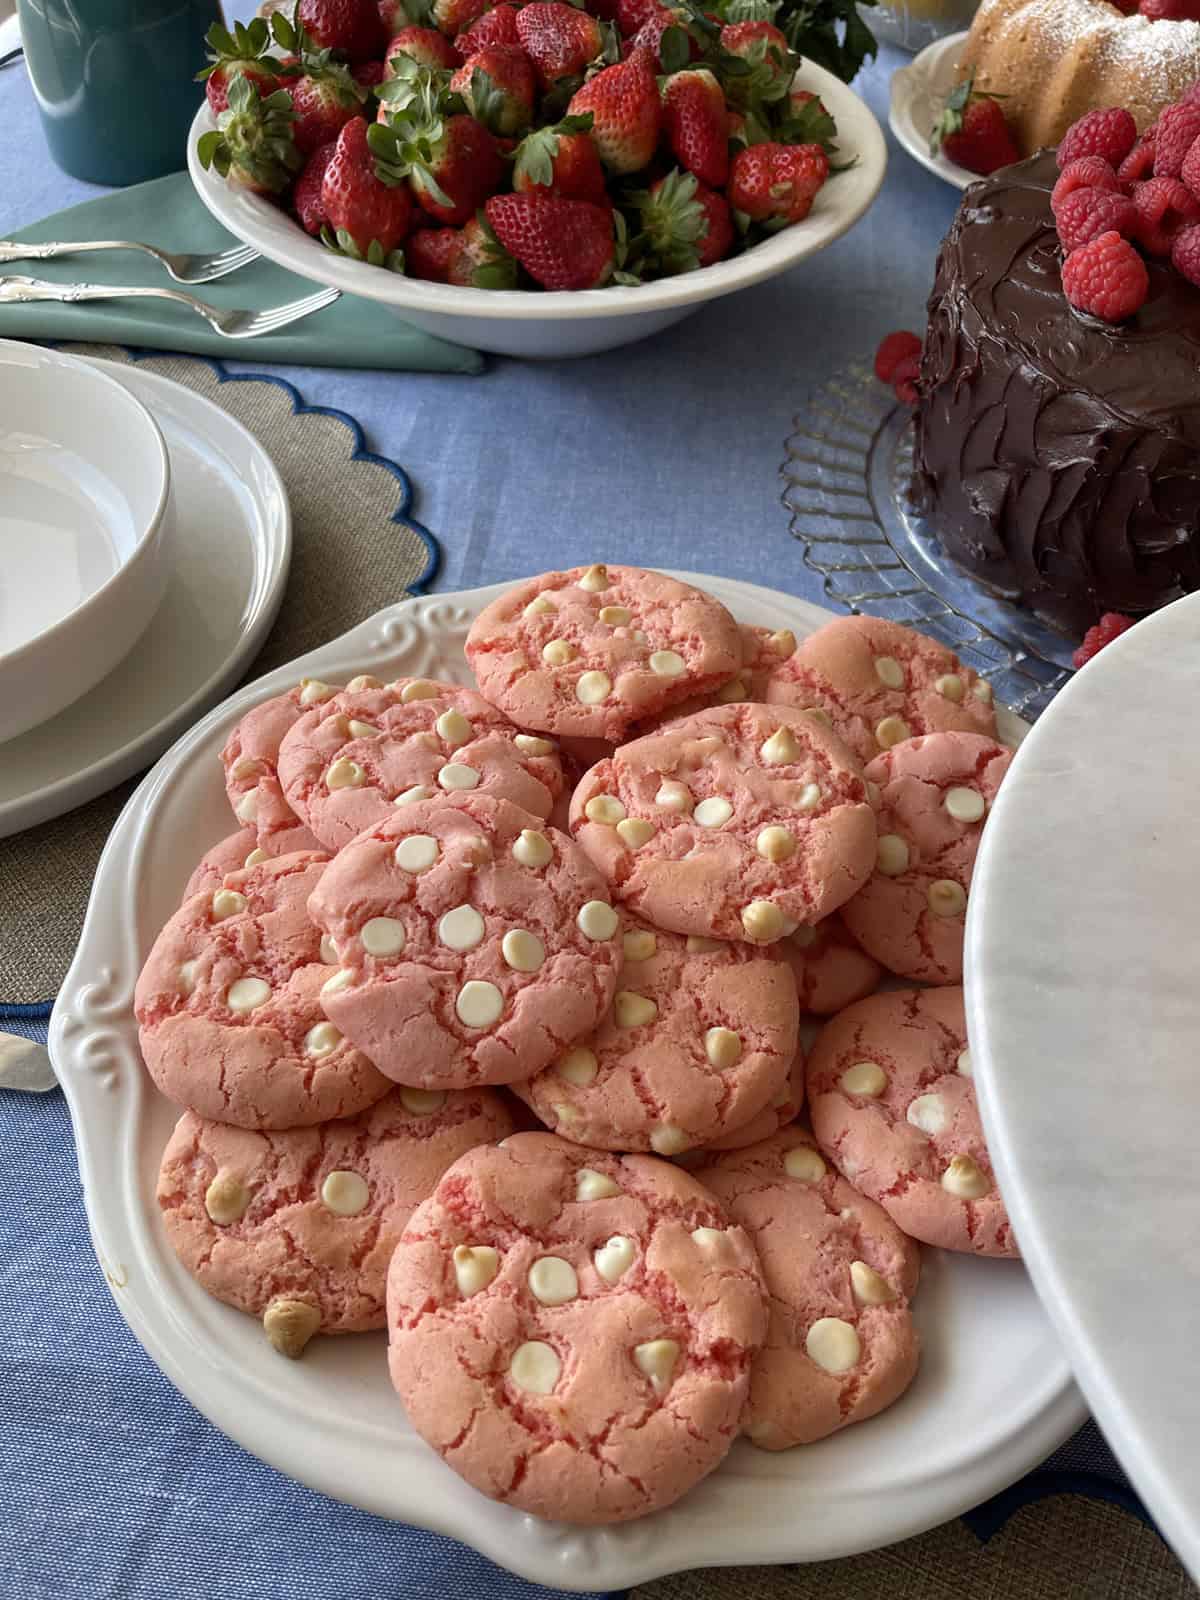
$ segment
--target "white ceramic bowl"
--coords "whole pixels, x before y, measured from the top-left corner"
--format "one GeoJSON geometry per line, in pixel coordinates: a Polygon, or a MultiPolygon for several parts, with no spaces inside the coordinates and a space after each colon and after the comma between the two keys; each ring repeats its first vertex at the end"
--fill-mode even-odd
{"type": "Polygon", "coordinates": [[[16,342],[0,341],[0,741],[6,741],[56,715],[104,678],[129,651],[149,623],[163,597],[167,574],[165,546],[170,484],[169,460],[162,436],[148,411],[112,377],[64,354],[16,342]]]}
{"type": "Polygon", "coordinates": [[[886,147],[879,125],[864,102],[832,74],[805,61],[794,82],[818,94],[837,122],[840,160],[855,158],[855,166],[827,182],[807,219],[734,258],[697,271],[643,285],[574,292],[489,291],[426,283],[330,253],[274,204],[229,185],[213,171],[205,172],[197,157],[197,140],[214,125],[206,104],[196,115],[189,140],[188,169],[201,200],[229,231],[273,261],[307,278],[381,303],[425,331],[480,350],[529,358],[558,358],[585,355],[636,342],[682,319],[702,304],[788,270],[836,240],[859,220],[876,196],[886,171],[886,147]]]}

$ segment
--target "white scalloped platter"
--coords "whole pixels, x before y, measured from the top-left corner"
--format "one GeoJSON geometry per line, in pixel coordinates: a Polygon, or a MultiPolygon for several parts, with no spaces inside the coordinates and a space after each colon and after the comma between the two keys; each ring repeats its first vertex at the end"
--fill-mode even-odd
{"type": "MultiPolygon", "coordinates": [[[[909,1393],[885,1414],[811,1447],[772,1455],[739,1442],[719,1470],[675,1507],[635,1523],[605,1530],[542,1523],[483,1498],[452,1473],[412,1432],[386,1375],[384,1334],[315,1340],[298,1363],[282,1360],[268,1347],[256,1322],[206,1296],[177,1262],[161,1228],[154,1196],[158,1163],[177,1112],[152,1086],[139,1057],[131,997],[140,965],[202,851],[231,829],[217,755],[233,723],[253,704],[309,674],[340,682],[359,672],[470,679],[462,647],[470,621],[503,586],[402,602],[337,640],[236,694],[193,727],[154,768],[128,804],[103,853],[78,953],[53,1014],[49,1046],[72,1111],[93,1244],[119,1306],[136,1336],[165,1373],[212,1422],[261,1458],[312,1487],[369,1511],[453,1536],[534,1582],[571,1589],[612,1591],[695,1566],[826,1560],[881,1546],[946,1521],[1024,1475],[1081,1424],[1085,1412],[1060,1345],[1021,1265],[928,1251],[915,1311],[923,1342],[921,1370],[909,1393]]],[[[747,584],[681,573],[721,598],[743,621],[810,634],[830,616],[815,605],[747,584]]],[[[1004,736],[1018,742],[1024,727],[1009,716],[1004,736]]]]}

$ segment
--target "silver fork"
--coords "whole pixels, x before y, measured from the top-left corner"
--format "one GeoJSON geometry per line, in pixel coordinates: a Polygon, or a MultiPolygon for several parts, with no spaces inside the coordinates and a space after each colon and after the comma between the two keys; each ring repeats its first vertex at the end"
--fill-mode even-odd
{"type": "Polygon", "coordinates": [[[24,243],[0,240],[0,263],[24,260],[44,260],[66,255],[115,250],[121,251],[136,250],[149,255],[161,263],[176,282],[195,285],[216,281],[259,258],[259,252],[244,244],[215,253],[200,254],[168,252],[142,242],[113,240],[24,243]]]}
{"type": "Polygon", "coordinates": [[[259,312],[238,309],[220,310],[178,290],[137,286],[123,287],[82,283],[61,284],[15,275],[0,278],[0,304],[28,303],[38,301],[73,303],[94,300],[148,298],[178,302],[202,316],[219,334],[232,339],[250,339],[274,332],[330,305],[340,297],[340,290],[330,287],[308,296],[259,312]]]}

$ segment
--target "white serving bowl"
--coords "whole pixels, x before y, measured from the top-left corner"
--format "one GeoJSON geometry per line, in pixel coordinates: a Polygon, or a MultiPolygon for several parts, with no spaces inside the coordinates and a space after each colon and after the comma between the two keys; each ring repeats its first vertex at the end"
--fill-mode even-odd
{"type": "Polygon", "coordinates": [[[0,341],[0,741],[8,740],[56,715],[104,678],[128,652],[149,623],[163,597],[167,575],[166,542],[170,485],[169,459],[160,431],[147,410],[110,376],[67,355],[18,342],[0,341]]]}
{"type": "Polygon", "coordinates": [[[325,249],[275,204],[232,186],[200,165],[196,143],[215,124],[205,103],[197,113],[189,138],[188,169],[202,202],[233,235],[257,248],[264,256],[306,278],[383,304],[422,330],[480,350],[528,358],[560,358],[591,354],[638,341],[684,318],[706,302],[784,272],[835,241],[861,218],[876,196],[886,171],[886,145],[876,119],[862,100],[830,72],[805,61],[796,74],[795,83],[818,94],[837,122],[840,161],[856,158],[854,167],[830,180],[820,192],[807,219],[734,258],[697,271],[643,285],[574,292],[490,291],[428,283],[356,262],[325,249]]]}

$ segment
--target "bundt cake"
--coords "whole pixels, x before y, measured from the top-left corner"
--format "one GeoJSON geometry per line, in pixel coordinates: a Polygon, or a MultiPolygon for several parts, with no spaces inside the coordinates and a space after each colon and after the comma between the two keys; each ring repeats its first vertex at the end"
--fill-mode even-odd
{"type": "Polygon", "coordinates": [[[1165,105],[1178,98],[1200,75],[1200,22],[1149,19],[1141,15],[1126,15],[1106,0],[981,0],[958,64],[960,78],[973,73],[976,90],[1002,97],[1005,116],[1023,156],[1058,143],[1068,126],[1089,109],[1121,105],[1130,110],[1140,130],[1152,123],[1165,105]]]}
{"type": "Polygon", "coordinates": [[[1105,611],[1142,614],[1200,587],[1200,289],[1161,259],[1148,259],[1149,298],[1129,320],[1110,327],[1074,313],[1063,294],[1062,255],[1049,199],[1059,171],[1050,150],[977,182],[967,191],[939,255],[920,372],[915,445],[915,492],[948,556],[995,588],[1077,636],[1105,611]]]}

